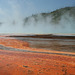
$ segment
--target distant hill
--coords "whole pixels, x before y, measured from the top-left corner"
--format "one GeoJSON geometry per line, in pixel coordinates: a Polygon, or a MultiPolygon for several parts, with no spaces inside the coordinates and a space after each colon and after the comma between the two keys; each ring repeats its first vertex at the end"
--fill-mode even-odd
{"type": "MultiPolygon", "coordinates": [[[[65,23],[70,22],[71,24],[71,21],[73,26],[73,21],[75,23],[75,7],[66,7],[64,8],[58,9],[52,12],[48,13],[42,13],[33,15],[25,18],[24,21],[24,25],[34,24],[35,25],[38,23],[46,24],[50,25],[48,24],[52,25],[50,24],[56,25],[60,24],[58,23],[62,24],[59,22],[63,21],[64,23],[64,20],[68,22],[65,23]]],[[[75,24],[74,24],[74,25],[75,25],[75,24]]]]}

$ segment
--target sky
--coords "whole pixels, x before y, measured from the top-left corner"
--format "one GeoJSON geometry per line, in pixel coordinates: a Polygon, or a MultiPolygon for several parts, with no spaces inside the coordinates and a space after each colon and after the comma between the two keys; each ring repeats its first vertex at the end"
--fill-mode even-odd
{"type": "Polygon", "coordinates": [[[0,0],[0,17],[3,18],[3,17],[6,18],[11,16],[13,19],[13,17],[16,18],[21,18],[32,15],[33,14],[35,14],[45,12],[50,12],[60,8],[62,8],[70,6],[75,6],[75,0],[0,0]]]}
{"type": "MultiPolygon", "coordinates": [[[[75,0],[0,0],[0,25],[1,23],[1,22],[5,24],[8,24],[9,23],[8,27],[11,23],[15,23],[15,21],[20,24],[20,23],[24,18],[32,15],[33,14],[42,13],[47,12],[51,12],[57,9],[63,8],[66,7],[75,6],[75,0]]],[[[5,27],[1,27],[4,28],[5,30],[5,27]]]]}

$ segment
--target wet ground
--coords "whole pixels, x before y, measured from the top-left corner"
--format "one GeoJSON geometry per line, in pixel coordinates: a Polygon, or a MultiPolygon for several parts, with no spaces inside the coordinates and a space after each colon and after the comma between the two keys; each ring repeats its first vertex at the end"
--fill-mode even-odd
{"type": "Polygon", "coordinates": [[[73,36],[73,40],[70,36],[70,38],[66,38],[62,39],[64,38],[59,39],[57,38],[52,38],[54,39],[47,37],[49,38],[41,38],[43,37],[39,38],[40,37],[36,38],[27,36],[29,37],[13,37],[15,36],[11,37],[7,37],[3,36],[5,37],[0,37],[0,74],[3,75],[75,75],[75,40],[73,36]]]}
{"type": "Polygon", "coordinates": [[[32,37],[34,38],[30,37],[15,37],[16,39],[24,41],[29,43],[29,47],[41,49],[51,50],[62,51],[75,52],[75,39],[60,39],[54,38],[56,39],[48,38],[36,38],[32,37]]]}
{"type": "MultiPolygon", "coordinates": [[[[30,45],[27,45],[32,48],[43,49],[48,50],[57,51],[70,52],[75,52],[75,42],[74,35],[72,40],[71,35],[70,38],[66,37],[68,38],[64,38],[64,37],[60,39],[57,37],[52,39],[50,36],[50,38],[48,37],[49,38],[40,37],[42,38],[38,37],[39,38],[35,37],[37,38],[33,37],[28,37],[30,36],[26,37],[22,37],[24,36],[19,37],[18,35],[18,37],[14,36],[10,37],[1,37],[1,38],[14,40],[15,39],[19,40],[20,42],[20,40],[24,42],[26,42],[30,45]]],[[[13,42],[12,41],[12,43],[13,43],[13,42]]]]}

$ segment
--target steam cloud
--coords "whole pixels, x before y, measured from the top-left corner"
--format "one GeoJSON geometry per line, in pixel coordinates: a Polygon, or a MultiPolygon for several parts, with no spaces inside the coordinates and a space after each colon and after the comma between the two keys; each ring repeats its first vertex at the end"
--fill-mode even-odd
{"type": "Polygon", "coordinates": [[[7,0],[8,4],[11,9],[11,11],[10,11],[7,9],[0,8],[0,17],[1,15],[0,22],[0,33],[36,33],[40,34],[49,33],[75,33],[75,7],[69,7],[57,10],[53,12],[49,13],[43,13],[39,14],[39,13],[35,15],[30,16],[26,18],[25,17],[29,15],[27,14],[32,15],[28,12],[31,12],[32,9],[35,13],[35,9],[37,11],[33,3],[31,1],[31,3],[26,0],[22,0],[25,1],[27,6],[25,7],[28,7],[24,13],[23,12],[23,16],[21,10],[22,9],[20,5],[16,3],[18,1],[16,0],[7,0]]]}
{"type": "MultiPolygon", "coordinates": [[[[29,17],[25,18],[24,26],[31,32],[34,33],[75,33],[75,7],[65,7],[67,8],[63,8],[50,13],[43,13],[35,15],[33,15],[29,17]]],[[[25,31],[27,31],[26,29],[25,31]]]]}

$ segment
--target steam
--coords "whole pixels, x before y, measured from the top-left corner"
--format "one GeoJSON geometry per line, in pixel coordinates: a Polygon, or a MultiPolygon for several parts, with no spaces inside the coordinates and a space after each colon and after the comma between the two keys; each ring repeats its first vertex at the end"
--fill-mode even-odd
{"type": "MultiPolygon", "coordinates": [[[[75,33],[75,14],[73,14],[75,11],[73,11],[75,8],[71,10],[72,11],[66,12],[60,11],[64,13],[60,15],[57,15],[56,11],[54,14],[56,15],[54,15],[51,13],[44,13],[30,16],[30,17],[25,18],[24,26],[29,30],[29,34],[30,32],[33,33],[43,33],[41,34],[48,33],[75,33]]],[[[25,32],[27,31],[26,29],[25,32]]]]}
{"type": "MultiPolygon", "coordinates": [[[[21,32],[23,27],[22,26],[23,21],[22,23],[23,20],[20,9],[20,5],[18,3],[17,5],[17,0],[6,0],[8,1],[4,4],[9,4],[7,5],[11,8],[8,9],[4,8],[5,9],[1,8],[0,9],[0,17],[1,15],[0,22],[0,33],[20,33],[21,32]]],[[[3,7],[3,6],[2,5],[2,7],[3,7]]],[[[7,7],[7,6],[6,5],[6,7],[7,7]]]]}
{"type": "Polygon", "coordinates": [[[31,13],[28,13],[32,11],[36,12],[33,10],[37,10],[36,9],[34,5],[31,1],[27,0],[23,0],[21,1],[25,4],[25,8],[24,6],[25,10],[23,12],[22,4],[19,4],[22,2],[17,2],[22,0],[20,0],[8,0],[4,1],[5,3],[4,2],[5,6],[4,5],[0,6],[0,33],[29,33],[24,31],[26,28],[23,28],[23,24],[24,22],[23,21],[26,16],[31,15],[31,13]],[[3,9],[3,7],[4,7],[4,8],[3,9]],[[9,8],[8,9],[8,7],[9,7],[9,8]]]}
{"type": "Polygon", "coordinates": [[[33,3],[28,0],[23,0],[24,3],[25,1],[26,8],[25,6],[25,10],[24,12],[20,12],[24,10],[23,9],[19,3],[18,2],[17,4],[18,0],[7,0],[8,7],[11,7],[8,9],[0,7],[0,33],[36,33],[40,34],[49,33],[75,33],[75,15],[71,15],[69,14],[74,14],[75,12],[75,8],[71,10],[73,12],[64,12],[62,11],[64,10],[60,11],[64,13],[58,16],[56,12],[54,14],[50,13],[43,13],[39,14],[39,13],[35,15],[33,15],[30,12],[33,11],[35,12],[33,14],[35,14],[36,12],[37,11],[38,11],[33,3]],[[25,18],[27,17],[25,16],[27,16],[29,16],[30,17],[25,18]],[[9,10],[10,8],[10,12],[9,10]],[[32,15],[31,16],[28,15],[32,15]]]}

